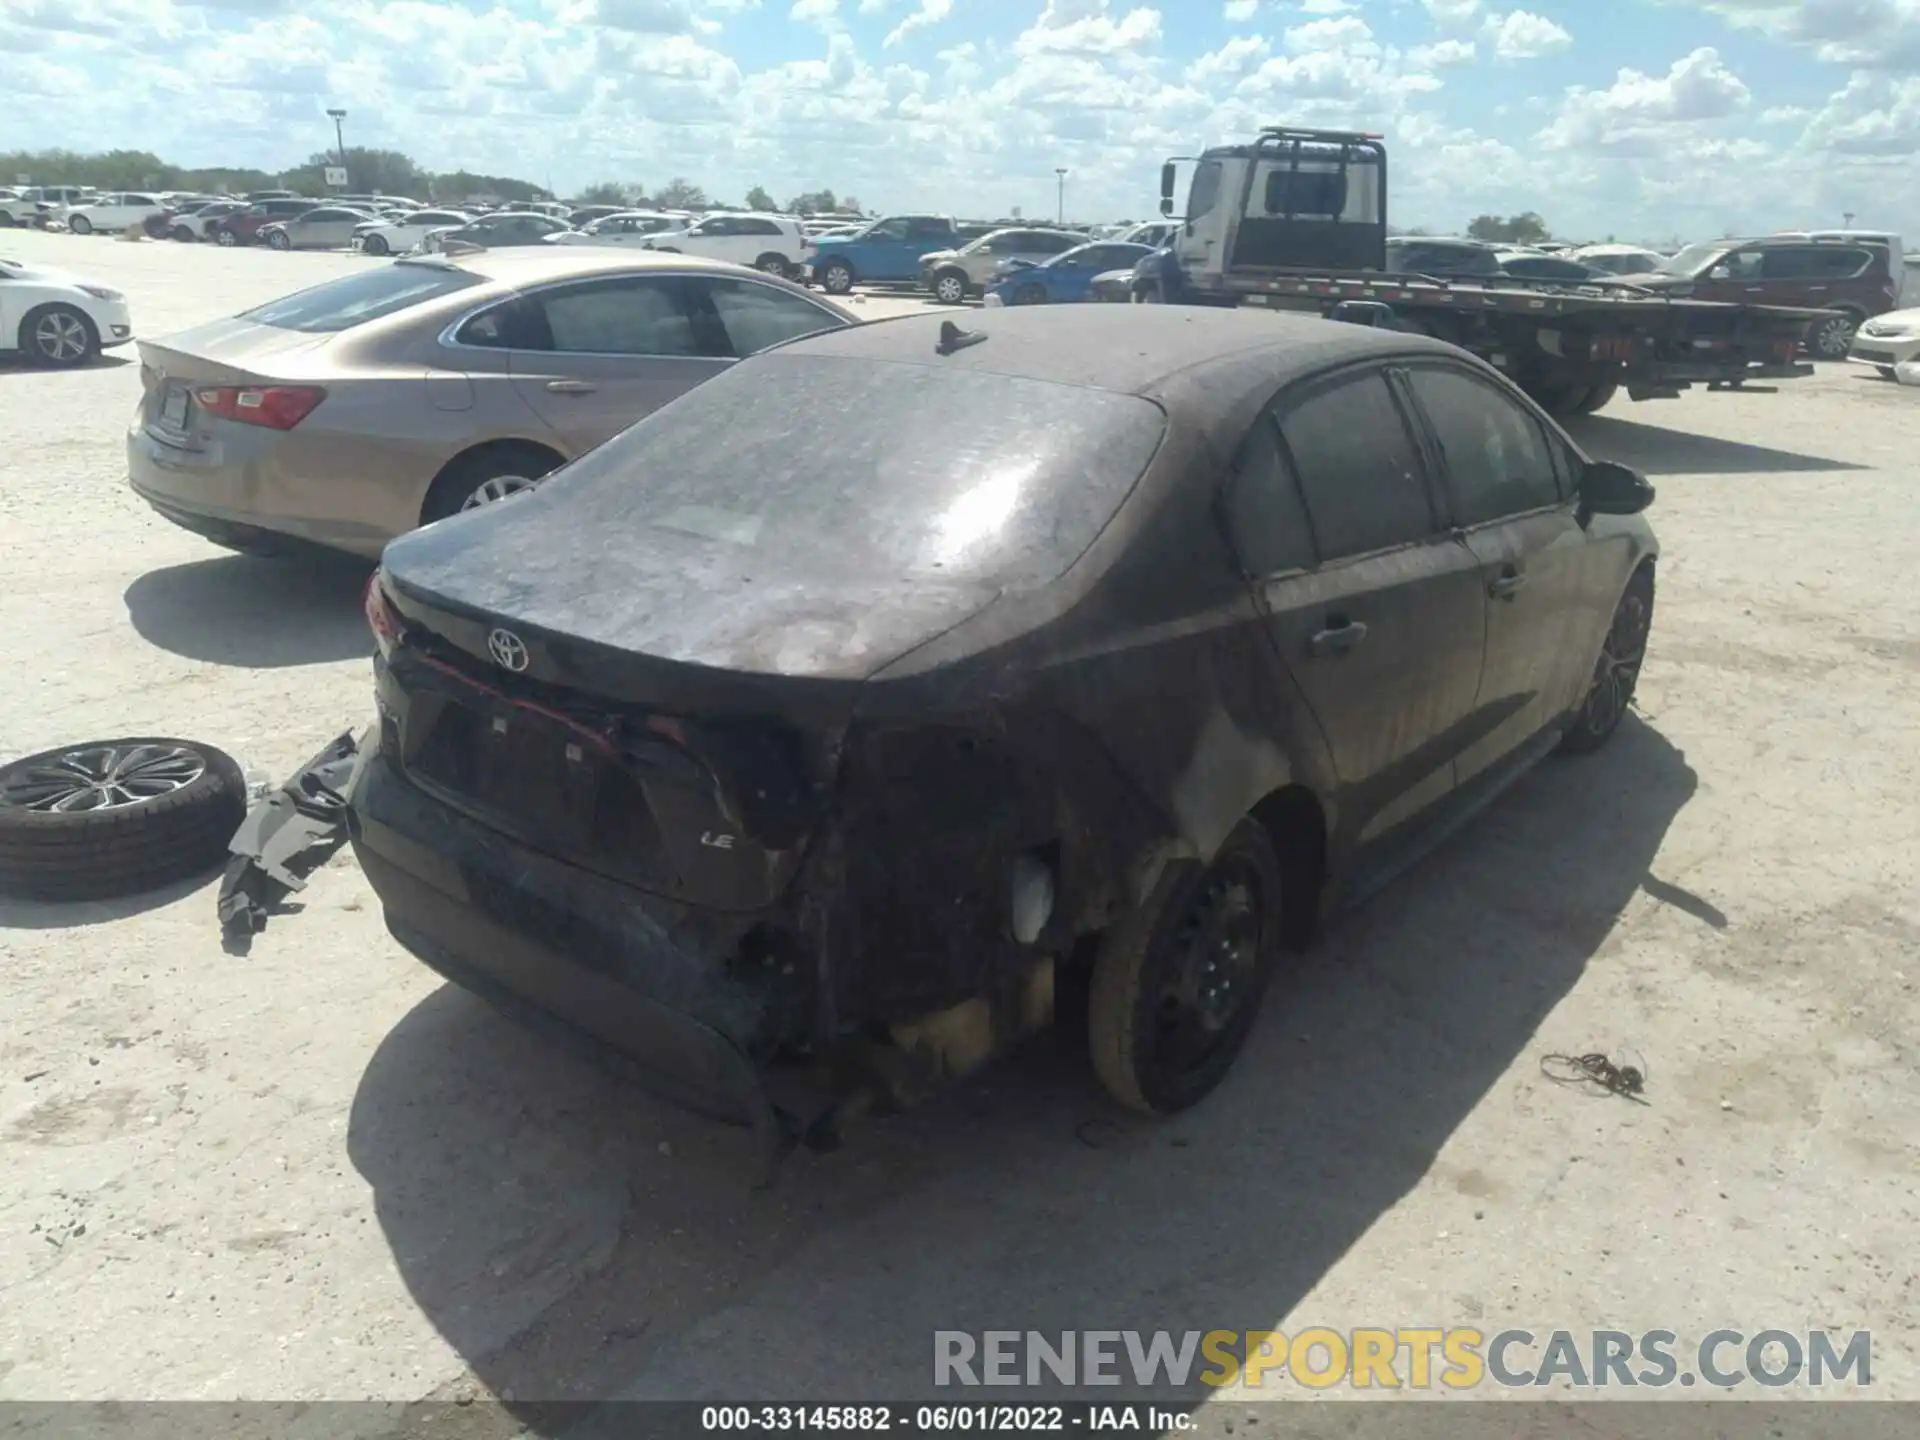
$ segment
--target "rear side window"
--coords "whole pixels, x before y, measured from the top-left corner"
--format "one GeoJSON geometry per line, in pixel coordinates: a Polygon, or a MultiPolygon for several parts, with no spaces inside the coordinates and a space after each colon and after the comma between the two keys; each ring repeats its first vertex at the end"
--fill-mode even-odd
{"type": "Polygon", "coordinates": [[[1408,381],[1441,449],[1445,482],[1456,524],[1471,527],[1559,503],[1560,496],[1553,455],[1535,418],[1489,384],[1458,371],[1421,367],[1408,372],[1408,381]]]}
{"type": "Polygon", "coordinates": [[[360,272],[289,295],[236,317],[256,324],[307,333],[336,333],[482,283],[479,277],[464,270],[423,265],[395,264],[360,272]]]}
{"type": "Polygon", "coordinates": [[[743,357],[796,337],[838,327],[842,323],[838,317],[807,300],[771,286],[742,281],[720,280],[710,282],[710,296],[730,341],[730,353],[743,357]]]}
{"type": "Polygon", "coordinates": [[[1418,541],[1436,530],[1418,451],[1382,372],[1375,370],[1337,381],[1288,406],[1281,421],[1282,438],[1292,459],[1322,560],[1330,560],[1418,541]]]}
{"type": "Polygon", "coordinates": [[[1267,215],[1321,219],[1338,219],[1346,209],[1347,178],[1341,171],[1274,169],[1266,175],[1262,207],[1267,215]]]}
{"type": "Polygon", "coordinates": [[[1246,438],[1236,459],[1229,503],[1229,521],[1236,549],[1246,574],[1262,579],[1289,570],[1312,568],[1316,560],[1313,533],[1296,478],[1281,449],[1277,427],[1271,414],[1263,415],[1246,438]]]}
{"type": "Polygon", "coordinates": [[[1814,252],[1814,273],[1821,278],[1851,278],[1864,272],[1873,261],[1873,254],[1867,250],[1855,248],[1824,249],[1814,252]]]}

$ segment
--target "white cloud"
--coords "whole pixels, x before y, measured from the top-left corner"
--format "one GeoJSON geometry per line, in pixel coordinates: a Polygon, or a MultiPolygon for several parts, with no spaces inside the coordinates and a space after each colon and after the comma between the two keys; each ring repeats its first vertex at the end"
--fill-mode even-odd
{"type": "Polygon", "coordinates": [[[1480,11],[1480,0],[1423,0],[1423,4],[1436,23],[1444,27],[1457,28],[1470,25],[1480,11]]]}
{"type": "Polygon", "coordinates": [[[1409,65],[1418,70],[1432,70],[1469,63],[1476,58],[1477,50],[1474,41],[1457,39],[1446,39],[1427,45],[1416,46],[1407,52],[1409,65]]]}
{"type": "Polygon", "coordinates": [[[1299,7],[1303,13],[1318,15],[1337,15],[1357,10],[1359,6],[1349,0],[1303,0],[1299,7]]]}
{"type": "Polygon", "coordinates": [[[1259,7],[1259,0],[1226,0],[1223,12],[1224,17],[1228,22],[1241,23],[1254,19],[1259,7]]]}
{"type": "Polygon", "coordinates": [[[889,48],[896,46],[916,31],[939,23],[948,18],[952,11],[954,0],[921,0],[920,7],[906,18],[885,37],[883,45],[889,48]]]}
{"type": "Polygon", "coordinates": [[[1190,84],[1204,89],[1216,86],[1224,81],[1234,81],[1248,74],[1271,54],[1271,45],[1263,36],[1242,36],[1230,39],[1218,50],[1202,56],[1187,67],[1185,77],[1190,84]]]}
{"type": "Polygon", "coordinates": [[[1373,40],[1373,32],[1363,20],[1353,16],[1317,19],[1287,30],[1284,37],[1288,48],[1298,53],[1332,52],[1377,53],[1378,47],[1373,40]]]}
{"type": "Polygon", "coordinates": [[[1551,20],[1523,9],[1500,15],[1489,16],[1481,32],[1494,55],[1499,59],[1516,60],[1539,58],[1568,50],[1574,42],[1569,32],[1551,20]]]}
{"type": "Polygon", "coordinates": [[[1035,24],[1015,40],[1012,50],[1020,56],[1044,52],[1104,54],[1143,50],[1159,45],[1163,33],[1160,11],[1148,8],[1134,8],[1116,18],[1111,12],[1109,0],[1049,0],[1035,24]]]}
{"type": "Polygon", "coordinates": [[[1620,69],[1613,85],[1601,91],[1575,86],[1568,91],[1557,117],[1538,137],[1550,148],[1569,149],[1589,146],[1650,152],[1662,145],[1661,131],[1672,126],[1722,119],[1735,114],[1750,103],[1751,93],[1746,84],[1723,64],[1715,48],[1701,47],[1673,63],[1665,76],[1651,76],[1632,69],[1620,69]]]}
{"type": "Polygon", "coordinates": [[[840,0],[796,0],[789,12],[789,18],[797,22],[820,22],[830,20],[837,16],[840,0]]]}
{"type": "Polygon", "coordinates": [[[1915,0],[1689,0],[1693,4],[1717,14],[1737,27],[1760,31],[1773,38],[1811,51],[1817,58],[1828,63],[1898,74],[1920,73],[1920,4],[1915,0]]]}

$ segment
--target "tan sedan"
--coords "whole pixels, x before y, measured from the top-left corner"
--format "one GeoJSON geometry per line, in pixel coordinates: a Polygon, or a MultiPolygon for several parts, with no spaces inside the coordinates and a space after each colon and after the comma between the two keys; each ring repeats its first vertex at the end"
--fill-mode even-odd
{"type": "Polygon", "coordinates": [[[686,257],[542,247],[400,260],[337,279],[227,319],[140,345],[144,394],[127,436],[130,484],[162,516],[231,549],[285,554],[311,544],[373,558],[395,535],[523,489],[746,356],[796,336],[855,323],[853,314],[792,284],[738,266],[686,257]]]}

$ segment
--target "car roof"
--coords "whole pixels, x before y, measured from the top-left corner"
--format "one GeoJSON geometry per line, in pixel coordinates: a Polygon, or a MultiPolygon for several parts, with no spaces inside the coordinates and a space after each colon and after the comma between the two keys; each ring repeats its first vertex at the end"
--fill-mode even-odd
{"type": "Polygon", "coordinates": [[[987,338],[941,356],[935,347],[948,320],[937,314],[880,320],[808,337],[775,348],[772,355],[847,358],[991,373],[1158,398],[1202,393],[1215,381],[1223,393],[1267,383],[1271,390],[1344,361],[1391,353],[1434,353],[1458,357],[1458,349],[1420,336],[1325,320],[1317,316],[1203,307],[1091,305],[1015,307],[969,315],[962,328],[987,338]],[[1176,377],[1195,383],[1173,386],[1176,377]]]}

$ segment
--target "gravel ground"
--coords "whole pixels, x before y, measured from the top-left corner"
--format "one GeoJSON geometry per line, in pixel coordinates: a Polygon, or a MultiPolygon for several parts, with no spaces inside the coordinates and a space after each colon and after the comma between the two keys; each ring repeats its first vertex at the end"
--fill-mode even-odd
{"type": "MultiPolygon", "coordinates": [[[[1271,1004],[1235,1079],[1201,1110],[1161,1126],[1115,1119],[1071,1055],[1045,1045],[957,1093],[861,1134],[839,1155],[797,1158],[771,1194],[747,1188],[745,1140],[657,1105],[544,1046],[437,981],[393,944],[349,855],[337,858],[242,957],[222,953],[210,883],[108,907],[1,907],[0,1398],[380,1398],[919,1394],[928,1386],[935,1328],[1274,1328],[1467,1324],[1497,1328],[1873,1329],[1875,1396],[1917,1399],[1915,979],[1920,978],[1920,710],[1914,393],[1842,366],[1771,393],[1617,406],[1579,428],[1587,448],[1651,472],[1666,555],[1641,714],[1601,756],[1543,766],[1450,846],[1333,933],[1271,1004]],[[1576,1094],[1541,1078],[1544,1052],[1632,1049],[1651,1073],[1647,1106],[1576,1094]]],[[[52,375],[0,364],[0,520],[13,562],[0,607],[14,681],[0,693],[0,751],[131,732],[208,739],[276,778],[371,710],[358,576],[229,556],[156,518],[123,485],[122,432],[139,387],[129,351],[90,371],[52,375]]],[[[150,335],[226,313],[368,261],[8,233],[0,248],[123,287],[150,335]]]]}

